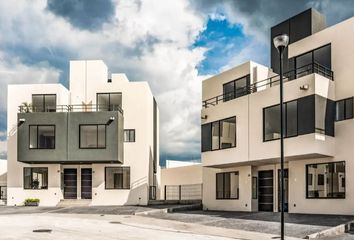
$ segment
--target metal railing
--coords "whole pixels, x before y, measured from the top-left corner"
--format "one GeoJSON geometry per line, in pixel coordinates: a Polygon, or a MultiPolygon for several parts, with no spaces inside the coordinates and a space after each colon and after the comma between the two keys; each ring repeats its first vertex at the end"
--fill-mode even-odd
{"type": "Polygon", "coordinates": [[[22,105],[18,107],[20,113],[24,113],[43,112],[90,112],[111,111],[118,111],[123,114],[123,110],[122,109],[119,105],[93,104],[75,104],[73,105],[61,105],[51,106],[41,107],[29,105],[29,106],[22,105]]]}
{"type": "Polygon", "coordinates": [[[189,184],[187,185],[165,185],[164,188],[164,200],[201,200],[202,198],[202,184],[189,184]]]}
{"type": "MultiPolygon", "coordinates": [[[[210,106],[215,106],[221,102],[225,102],[248,94],[254,93],[279,84],[280,79],[279,74],[271,77],[254,83],[247,86],[236,89],[235,91],[227,92],[217,96],[203,101],[203,108],[207,108],[210,106]]],[[[283,74],[283,82],[285,82],[293,80],[313,73],[316,73],[325,77],[331,80],[335,80],[334,79],[333,71],[315,62],[311,63],[287,72],[283,74]]]]}

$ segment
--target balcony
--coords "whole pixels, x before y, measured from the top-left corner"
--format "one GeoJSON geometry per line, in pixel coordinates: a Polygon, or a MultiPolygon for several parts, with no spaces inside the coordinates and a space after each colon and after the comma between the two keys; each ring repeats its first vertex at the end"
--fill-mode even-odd
{"type": "Polygon", "coordinates": [[[76,105],[60,105],[52,106],[38,107],[30,105],[22,105],[18,107],[19,114],[20,113],[29,113],[48,112],[91,112],[112,111],[117,111],[123,114],[123,112],[122,108],[118,105],[109,105],[87,104],[80,104],[76,105]]]}
{"type": "Polygon", "coordinates": [[[123,163],[123,136],[124,132],[123,125],[123,110],[117,106],[81,105],[61,105],[59,106],[42,108],[38,109],[31,106],[20,106],[18,115],[17,144],[18,161],[28,163],[115,163],[123,163]]]}
{"type": "MultiPolygon", "coordinates": [[[[207,108],[218,105],[220,103],[229,101],[239,97],[261,91],[274,86],[279,85],[280,79],[279,74],[271,77],[251,84],[247,86],[236,89],[234,91],[223,93],[223,94],[203,101],[202,106],[203,108],[207,108]]],[[[333,71],[315,62],[305,65],[290,71],[284,73],[283,78],[283,82],[288,82],[307,75],[315,73],[325,77],[333,81],[334,77],[333,71]]]]}

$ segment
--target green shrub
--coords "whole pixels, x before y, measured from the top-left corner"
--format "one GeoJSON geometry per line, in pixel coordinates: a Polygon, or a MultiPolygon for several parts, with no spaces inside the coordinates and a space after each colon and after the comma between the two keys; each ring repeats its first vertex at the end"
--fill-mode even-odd
{"type": "Polygon", "coordinates": [[[24,201],[25,205],[31,203],[39,203],[40,201],[40,199],[36,198],[27,198],[26,200],[25,198],[25,203],[24,201]]]}

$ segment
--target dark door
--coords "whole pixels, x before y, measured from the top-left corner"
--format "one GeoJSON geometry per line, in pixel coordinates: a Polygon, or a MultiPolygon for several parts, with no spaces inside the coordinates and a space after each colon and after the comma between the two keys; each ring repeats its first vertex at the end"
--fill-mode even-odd
{"type": "Polygon", "coordinates": [[[85,168],[81,169],[81,199],[92,199],[92,169],[90,168],[85,168]]]}
{"type": "MultiPolygon", "coordinates": [[[[284,169],[284,190],[285,202],[284,200],[285,206],[284,211],[287,212],[288,212],[288,169],[284,169]]],[[[278,173],[278,203],[278,207],[279,213],[281,210],[281,202],[280,187],[281,175],[281,171],[279,168],[278,173]]]]}
{"type": "Polygon", "coordinates": [[[266,171],[259,171],[258,174],[259,184],[259,189],[258,210],[261,211],[273,211],[273,170],[268,170],[266,171]]]}
{"type": "Polygon", "coordinates": [[[64,169],[64,199],[77,199],[77,169],[64,169]]]}

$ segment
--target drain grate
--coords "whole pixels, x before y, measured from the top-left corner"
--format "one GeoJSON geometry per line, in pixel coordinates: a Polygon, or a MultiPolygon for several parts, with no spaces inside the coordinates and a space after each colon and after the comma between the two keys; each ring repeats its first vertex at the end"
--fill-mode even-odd
{"type": "Polygon", "coordinates": [[[38,233],[50,233],[53,231],[50,229],[36,229],[34,230],[33,231],[33,232],[38,233]]]}
{"type": "Polygon", "coordinates": [[[121,222],[117,221],[112,221],[108,223],[112,224],[123,224],[121,222]]]}

